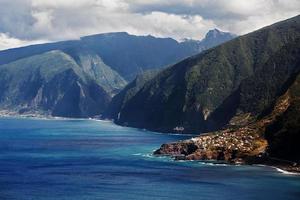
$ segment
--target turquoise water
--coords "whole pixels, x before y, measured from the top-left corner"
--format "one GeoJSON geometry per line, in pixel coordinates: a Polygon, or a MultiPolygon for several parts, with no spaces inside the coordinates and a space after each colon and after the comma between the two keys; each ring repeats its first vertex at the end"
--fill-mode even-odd
{"type": "Polygon", "coordinates": [[[233,199],[244,200],[249,199],[300,200],[300,176],[283,174],[270,167],[248,166],[235,166],[211,165],[199,162],[178,162],[167,158],[151,156],[152,151],[157,148],[163,143],[187,138],[184,136],[159,134],[136,129],[120,127],[109,122],[86,120],[49,120],[0,118],[0,199],[33,200],[58,200],[130,199],[198,199],[209,200],[220,199],[229,200],[233,199]]]}

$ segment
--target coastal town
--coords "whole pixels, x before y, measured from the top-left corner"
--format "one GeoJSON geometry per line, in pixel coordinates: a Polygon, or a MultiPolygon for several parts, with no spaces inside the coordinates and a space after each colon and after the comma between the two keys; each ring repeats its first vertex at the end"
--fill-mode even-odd
{"type": "Polygon", "coordinates": [[[262,155],[264,153],[267,146],[267,141],[259,136],[254,130],[248,127],[244,127],[235,131],[231,129],[227,129],[217,132],[206,134],[183,141],[177,142],[178,143],[165,144],[158,150],[154,154],[160,154],[171,155],[180,160],[221,160],[238,163],[239,162],[243,162],[242,158],[252,156],[262,155]]]}

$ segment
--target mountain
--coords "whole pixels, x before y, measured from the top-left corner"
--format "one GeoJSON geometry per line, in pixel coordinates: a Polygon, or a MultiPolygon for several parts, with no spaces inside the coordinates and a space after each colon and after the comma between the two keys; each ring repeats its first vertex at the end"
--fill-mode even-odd
{"type": "MultiPolygon", "coordinates": [[[[291,46],[300,37],[300,16],[298,16],[287,20],[277,23],[254,32],[237,38],[184,60],[164,70],[148,82],[123,106],[118,119],[115,118],[116,123],[135,127],[151,129],[151,130],[171,132],[178,130],[190,133],[207,131],[218,129],[227,124],[232,120],[240,121],[234,117],[241,119],[255,119],[261,115],[271,107],[274,100],[278,96],[298,66],[291,60],[280,59],[282,55],[291,57],[296,59],[292,52],[287,51],[291,46]],[[259,78],[263,76],[271,76],[276,73],[271,79],[267,78],[259,78]],[[262,80],[267,80],[267,85],[262,84],[262,80]]],[[[300,48],[297,45],[294,49],[300,48]]]]}
{"type": "Polygon", "coordinates": [[[42,44],[0,51],[0,65],[8,63],[23,58],[53,50],[59,50],[66,51],[66,53],[74,51],[74,48],[78,53],[82,48],[84,52],[89,51],[101,58],[104,63],[115,71],[126,80],[129,81],[133,80],[138,73],[152,69],[161,68],[175,63],[185,58],[198,53],[203,50],[224,42],[234,38],[235,35],[228,33],[224,33],[209,41],[206,38],[201,41],[191,40],[182,42],[178,42],[171,38],[158,38],[151,36],[139,36],[131,35],[125,32],[120,32],[116,33],[107,33],[83,37],[79,40],[69,41],[65,41],[54,43],[42,44]],[[228,36],[223,38],[223,34],[228,36]],[[201,45],[203,41],[206,45],[201,45]]]}
{"type": "Polygon", "coordinates": [[[127,82],[115,71],[105,64],[99,55],[88,49],[80,48],[81,49],[77,48],[72,47],[74,48],[68,48],[63,50],[66,54],[70,55],[79,66],[81,66],[84,72],[91,77],[112,96],[120,91],[120,89],[124,88],[126,86],[127,82]]]}
{"type": "MultiPolygon", "coordinates": [[[[300,88],[300,75],[298,72],[298,75],[294,76],[291,81],[293,81],[291,86],[288,89],[278,100],[274,110],[283,109],[283,111],[272,120],[266,127],[264,134],[264,136],[268,142],[269,146],[267,151],[270,156],[292,161],[295,162],[300,163],[300,156],[298,152],[300,151],[300,88]]],[[[299,52],[299,47],[297,51],[299,52]]],[[[299,59],[299,53],[298,57],[299,59]]]]}
{"type": "Polygon", "coordinates": [[[152,36],[134,36],[122,32],[120,33],[112,33],[96,35],[80,38],[84,43],[100,55],[105,62],[115,70],[123,77],[127,80],[133,80],[137,74],[139,74],[147,70],[160,68],[177,62],[193,54],[198,53],[198,49],[194,49],[187,46],[180,45],[176,40],[169,38],[156,38],[152,36]]]}
{"type": "MultiPolygon", "coordinates": [[[[159,155],[166,155],[173,156],[177,159],[186,160],[218,160],[222,162],[226,162],[238,164],[265,164],[275,166],[288,171],[300,173],[300,158],[299,153],[300,147],[300,96],[300,72],[293,74],[286,90],[282,95],[278,97],[276,101],[267,115],[255,121],[239,127],[232,127],[214,132],[200,135],[191,139],[162,145],[154,154],[159,155]]],[[[299,45],[297,53],[299,65],[299,45]]]]}
{"type": "Polygon", "coordinates": [[[214,30],[209,30],[205,37],[201,42],[201,47],[202,45],[203,49],[206,49],[217,46],[218,45],[224,43],[224,41],[228,41],[236,37],[236,35],[228,32],[223,32],[217,29],[212,29],[214,30]]]}
{"type": "Polygon", "coordinates": [[[91,76],[91,72],[99,78],[98,83],[110,93],[113,95],[122,89],[127,83],[119,74],[104,63],[101,57],[88,48],[81,44],[80,45],[80,41],[67,41],[61,42],[54,43],[33,45],[19,48],[0,51],[0,66],[6,64],[7,64],[26,58],[56,50],[63,52],[71,57],[75,61],[84,68],[87,73],[88,69],[91,76]],[[93,69],[97,69],[99,71],[93,71],[93,69]]]}
{"type": "MultiPolygon", "coordinates": [[[[155,71],[160,69],[201,51],[209,46],[202,46],[201,41],[191,41],[179,42],[170,38],[156,38],[152,36],[138,36],[130,35],[121,31],[120,33],[111,33],[101,34],[83,37],[77,40],[35,45],[2,51],[0,51],[0,83],[3,83],[1,87],[0,110],[7,112],[49,114],[49,115],[69,117],[87,117],[102,114],[107,106],[112,97],[127,85],[127,81],[132,80],[139,74],[149,70],[155,71]]],[[[130,92],[122,97],[129,98],[130,94],[140,86],[135,86],[135,89],[130,89],[130,92]]],[[[115,105],[115,110],[119,109],[121,105],[115,105]]],[[[121,99],[124,92],[116,97],[121,99]]],[[[140,80],[142,76],[138,76],[136,80],[140,80]]],[[[222,43],[223,39],[217,41],[222,43]]],[[[128,85],[127,89],[133,85],[128,85]]],[[[118,101],[114,100],[113,104],[118,101]]]]}
{"type": "Polygon", "coordinates": [[[123,112],[123,108],[131,98],[135,96],[138,91],[144,86],[144,84],[153,78],[158,74],[160,70],[156,69],[158,70],[150,70],[138,75],[137,76],[134,80],[125,87],[122,91],[112,98],[112,100],[109,105],[106,109],[104,113],[104,118],[117,119],[119,118],[119,113],[123,112]]]}
{"type": "Polygon", "coordinates": [[[298,38],[289,42],[282,47],[268,59],[262,67],[256,70],[255,73],[242,81],[238,89],[235,91],[227,98],[223,102],[208,118],[207,121],[212,123],[211,127],[218,129],[229,123],[230,126],[239,126],[250,122],[262,117],[270,112],[280,95],[284,93],[290,85],[300,70],[300,38],[298,38]]]}
{"type": "MultiPolygon", "coordinates": [[[[199,135],[191,139],[162,145],[154,154],[159,155],[168,155],[180,160],[218,160],[222,162],[226,162],[238,164],[265,164],[275,166],[288,171],[300,173],[300,158],[299,154],[300,148],[300,47],[300,15],[290,19],[265,28],[259,31],[266,31],[270,30],[272,38],[264,38],[272,41],[279,48],[272,53],[263,51],[259,54],[268,55],[265,62],[260,62],[253,71],[253,74],[242,80],[237,89],[232,92],[207,118],[207,124],[212,123],[209,129],[215,131],[199,135]],[[274,36],[276,30],[286,31],[286,35],[281,35],[281,40],[273,40],[278,37],[274,36]]],[[[244,37],[253,37],[258,32],[254,32],[244,37]]],[[[270,50],[270,45],[263,44],[265,49],[270,50]]]]}
{"type": "MultiPolygon", "coordinates": [[[[97,115],[101,113],[110,101],[110,95],[97,83],[99,79],[97,80],[93,77],[85,73],[85,69],[80,66],[68,55],[60,51],[54,50],[46,53],[25,58],[0,66],[0,109],[21,114],[24,113],[35,113],[55,116],[70,117],[87,117],[97,115]]],[[[100,67],[96,65],[95,68],[100,67]]],[[[95,69],[97,72],[99,69],[95,69]]]]}

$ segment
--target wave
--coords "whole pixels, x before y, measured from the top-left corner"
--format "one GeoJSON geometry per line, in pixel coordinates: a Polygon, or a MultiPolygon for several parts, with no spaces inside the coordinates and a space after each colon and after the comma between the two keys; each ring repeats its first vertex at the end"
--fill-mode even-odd
{"type": "Polygon", "coordinates": [[[291,172],[287,171],[277,167],[272,167],[275,169],[279,172],[287,175],[300,175],[299,173],[291,172]]]}
{"type": "Polygon", "coordinates": [[[198,162],[203,165],[214,166],[233,166],[233,165],[222,163],[216,163],[206,162],[200,161],[202,162],[198,162]]]}
{"type": "Polygon", "coordinates": [[[140,153],[134,153],[136,154],[131,154],[135,156],[140,156],[144,154],[140,153]]]}
{"type": "Polygon", "coordinates": [[[283,173],[281,174],[292,175],[300,175],[300,174],[295,172],[291,172],[287,171],[275,166],[265,165],[261,164],[257,164],[256,166],[263,167],[269,167],[274,169],[278,172],[283,173]]]}
{"type": "Polygon", "coordinates": [[[161,135],[165,135],[178,136],[187,136],[191,137],[194,136],[198,136],[195,134],[190,134],[176,133],[167,133],[153,132],[146,129],[146,131],[151,132],[155,134],[161,135]]]}

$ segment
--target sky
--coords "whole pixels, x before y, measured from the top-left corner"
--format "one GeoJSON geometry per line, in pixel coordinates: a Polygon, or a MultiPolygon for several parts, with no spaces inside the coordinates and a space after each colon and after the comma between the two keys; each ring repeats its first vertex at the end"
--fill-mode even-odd
{"type": "Polygon", "coordinates": [[[201,40],[208,30],[215,28],[241,35],[255,30],[278,21],[286,19],[300,14],[300,0],[0,0],[0,50],[32,44],[73,39],[77,39],[81,36],[110,32],[118,32],[123,31],[137,35],[151,35],[159,37],[171,37],[178,40],[186,38],[201,40]]]}

